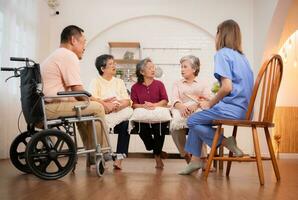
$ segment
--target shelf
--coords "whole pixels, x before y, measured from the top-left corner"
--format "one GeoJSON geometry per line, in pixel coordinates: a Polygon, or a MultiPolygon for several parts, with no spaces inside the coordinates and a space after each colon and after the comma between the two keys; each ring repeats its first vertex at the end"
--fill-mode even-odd
{"type": "Polygon", "coordinates": [[[122,59],[115,59],[116,63],[119,64],[136,64],[140,62],[140,60],[132,59],[134,60],[122,59]]]}
{"type": "Polygon", "coordinates": [[[110,48],[140,48],[140,43],[138,42],[110,42],[108,43],[110,48]]]}
{"type": "Polygon", "coordinates": [[[117,64],[117,70],[121,71],[122,72],[120,78],[124,80],[126,82],[128,82],[133,79],[135,72],[135,70],[136,64],[140,62],[141,56],[141,52],[140,43],[138,42],[108,42],[110,54],[114,56],[114,60],[117,64]],[[125,58],[127,59],[122,59],[125,58]]]}

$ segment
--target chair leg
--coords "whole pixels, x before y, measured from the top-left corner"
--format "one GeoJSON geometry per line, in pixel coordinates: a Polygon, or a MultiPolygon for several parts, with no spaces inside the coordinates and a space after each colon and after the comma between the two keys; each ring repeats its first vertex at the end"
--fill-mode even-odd
{"type": "MultiPolygon", "coordinates": [[[[226,172],[226,176],[229,176],[231,167],[232,161],[228,161],[227,166],[226,172]]],[[[237,132],[237,128],[239,127],[235,126],[234,125],[233,130],[232,136],[235,138],[236,138],[237,132]]],[[[230,158],[231,156],[232,158],[233,154],[230,150],[229,155],[230,158]]]]}
{"type": "Polygon", "coordinates": [[[264,129],[265,131],[266,139],[270,155],[270,156],[274,170],[277,181],[280,181],[280,176],[279,169],[278,167],[276,158],[274,152],[271,139],[268,127],[265,127],[264,129]]]}
{"type": "MultiPolygon", "coordinates": [[[[223,163],[223,160],[218,160],[220,161],[214,160],[213,161],[213,166],[217,171],[217,166],[219,170],[223,170],[223,165],[224,167],[223,163]]],[[[218,157],[223,157],[224,153],[223,146],[221,145],[216,149],[215,153],[216,151],[215,155],[218,157]]]]}
{"type": "Polygon", "coordinates": [[[220,129],[221,131],[221,125],[219,125],[215,133],[215,134],[212,145],[210,153],[207,161],[207,165],[205,169],[205,179],[207,180],[208,175],[209,173],[213,158],[216,152],[216,149],[219,138],[221,134],[220,129]]]}
{"type": "MultiPolygon", "coordinates": [[[[213,160],[213,166],[216,170],[217,168],[217,160],[213,160]]],[[[216,148],[215,155],[218,156],[219,156],[219,151],[218,153],[216,148]]]]}
{"type": "MultiPolygon", "coordinates": [[[[221,144],[220,147],[218,149],[218,153],[219,157],[223,157],[224,156],[224,152],[223,147],[221,144]]],[[[223,165],[224,167],[223,163],[223,160],[219,160],[219,170],[223,170],[223,165]]],[[[224,136],[224,128],[221,128],[221,132],[224,136]]]]}
{"type": "MultiPolygon", "coordinates": [[[[223,147],[224,146],[220,145],[219,150],[219,157],[223,157],[224,152],[223,147]]],[[[223,160],[219,160],[219,170],[223,170],[223,160]]]]}
{"type": "Polygon", "coordinates": [[[258,137],[256,127],[254,126],[252,127],[252,131],[254,146],[256,157],[257,166],[258,172],[260,183],[262,185],[264,185],[264,176],[262,162],[261,154],[260,150],[258,137]]]}

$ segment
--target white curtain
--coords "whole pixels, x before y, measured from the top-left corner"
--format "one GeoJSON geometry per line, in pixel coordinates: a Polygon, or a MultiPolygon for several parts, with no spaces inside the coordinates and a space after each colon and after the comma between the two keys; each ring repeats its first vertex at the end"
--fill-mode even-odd
{"type": "MultiPolygon", "coordinates": [[[[25,63],[15,63],[10,61],[9,58],[13,56],[16,57],[28,57],[34,59],[38,57],[37,53],[38,33],[38,7],[39,1],[33,0],[0,0],[0,67],[18,67],[23,65],[25,63]]],[[[12,141],[19,133],[17,123],[18,115],[21,111],[20,102],[19,79],[13,78],[6,82],[4,81],[7,77],[12,75],[12,72],[4,72],[0,71],[0,91],[1,95],[0,102],[0,158],[7,158],[9,155],[9,148],[12,141]]],[[[23,118],[21,118],[20,127],[23,132],[27,129],[23,118]]]]}

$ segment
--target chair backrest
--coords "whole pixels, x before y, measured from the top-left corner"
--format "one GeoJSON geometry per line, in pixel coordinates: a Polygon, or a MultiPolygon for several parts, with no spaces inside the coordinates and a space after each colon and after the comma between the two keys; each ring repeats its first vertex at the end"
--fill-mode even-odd
{"type": "Polygon", "coordinates": [[[259,111],[258,121],[267,122],[273,122],[273,117],[277,96],[281,81],[282,77],[283,69],[283,64],[281,56],[275,54],[265,61],[260,70],[256,79],[253,90],[252,94],[246,115],[246,119],[249,120],[253,111],[255,105],[256,98],[259,93],[260,99],[259,109],[256,108],[254,109],[259,111]]]}

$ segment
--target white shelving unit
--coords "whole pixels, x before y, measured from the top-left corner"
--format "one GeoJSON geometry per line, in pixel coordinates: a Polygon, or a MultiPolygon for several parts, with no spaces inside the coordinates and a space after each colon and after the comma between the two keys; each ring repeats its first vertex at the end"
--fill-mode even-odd
{"type": "Polygon", "coordinates": [[[140,60],[142,55],[141,54],[141,47],[139,42],[109,42],[109,53],[114,56],[118,69],[117,73],[119,73],[118,76],[123,79],[125,83],[128,90],[129,90],[129,92],[131,87],[134,82],[133,80],[135,76],[135,71],[136,65],[140,60]],[[126,54],[130,56],[126,57],[126,54]]]}

